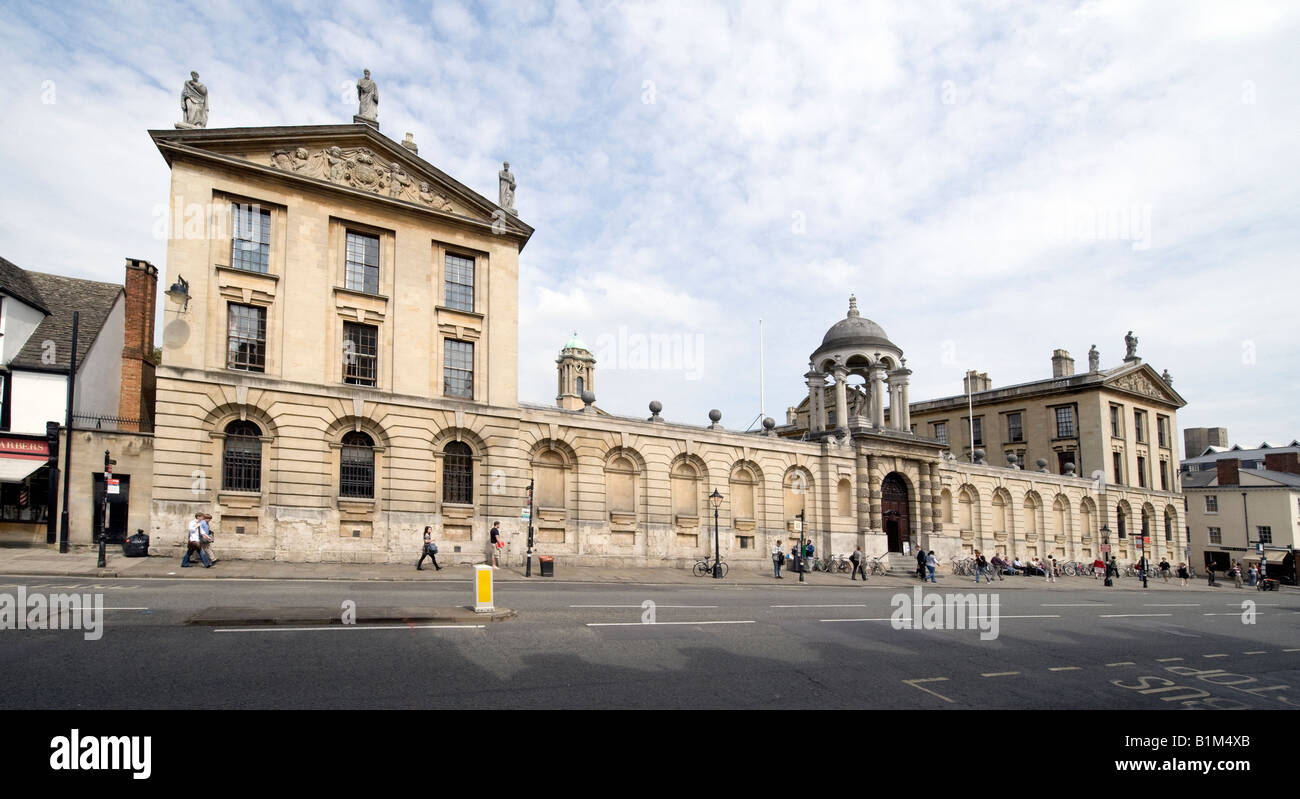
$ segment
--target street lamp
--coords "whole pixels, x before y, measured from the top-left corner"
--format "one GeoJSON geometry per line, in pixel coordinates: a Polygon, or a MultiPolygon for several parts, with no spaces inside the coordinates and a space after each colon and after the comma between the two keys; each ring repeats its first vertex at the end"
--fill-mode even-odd
{"type": "Polygon", "coordinates": [[[722,576],[720,559],[719,538],[719,527],[718,518],[719,510],[724,498],[716,488],[708,498],[714,509],[714,531],[715,535],[714,548],[715,559],[713,569],[713,577],[719,580],[722,576]]]}

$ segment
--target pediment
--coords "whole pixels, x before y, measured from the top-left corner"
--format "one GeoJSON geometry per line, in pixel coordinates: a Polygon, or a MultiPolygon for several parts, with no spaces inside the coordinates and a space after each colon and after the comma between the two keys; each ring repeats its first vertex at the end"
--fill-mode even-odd
{"type": "Polygon", "coordinates": [[[1123,391],[1168,404],[1181,407],[1187,404],[1149,365],[1143,364],[1136,368],[1106,379],[1103,383],[1104,387],[1123,391]]]}
{"type": "Polygon", "coordinates": [[[371,194],[441,214],[471,219],[500,231],[529,237],[534,230],[514,215],[454,179],[403,146],[364,124],[349,125],[150,131],[169,164],[177,150],[200,151],[225,161],[240,161],[277,172],[371,194]]]}

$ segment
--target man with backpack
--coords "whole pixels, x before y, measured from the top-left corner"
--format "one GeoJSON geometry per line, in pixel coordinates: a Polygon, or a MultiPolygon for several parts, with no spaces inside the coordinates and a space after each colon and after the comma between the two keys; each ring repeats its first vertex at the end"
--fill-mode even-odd
{"type": "Polygon", "coordinates": [[[866,582],[867,578],[864,565],[865,557],[859,545],[855,550],[850,557],[850,560],[853,565],[853,571],[851,576],[851,580],[856,580],[858,574],[861,573],[863,581],[866,582]]]}

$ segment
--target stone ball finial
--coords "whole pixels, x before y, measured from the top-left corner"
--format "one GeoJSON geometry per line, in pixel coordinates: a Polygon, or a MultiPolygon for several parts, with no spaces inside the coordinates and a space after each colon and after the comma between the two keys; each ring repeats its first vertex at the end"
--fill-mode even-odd
{"type": "Polygon", "coordinates": [[[1039,472],[1048,472],[1047,468],[1048,462],[1045,458],[1040,458],[1036,460],[1036,464],[1039,472]]]}
{"type": "Polygon", "coordinates": [[[1015,466],[1018,464],[1018,460],[1017,456],[1013,453],[1007,453],[1006,459],[1009,466],[1015,466]]]}
{"type": "Polygon", "coordinates": [[[976,449],[973,453],[975,459],[975,463],[979,464],[983,464],[985,460],[986,454],[983,449],[976,449]]]}
{"type": "Polygon", "coordinates": [[[585,405],[590,406],[596,401],[595,393],[589,390],[584,390],[581,394],[581,398],[585,405]]]}
{"type": "Polygon", "coordinates": [[[857,303],[856,296],[851,293],[849,303],[849,309],[847,315],[849,317],[860,317],[860,314],[857,303]]]}
{"type": "Polygon", "coordinates": [[[650,402],[648,407],[652,414],[658,415],[662,410],[663,407],[661,402],[656,400],[650,402]]]}
{"type": "Polygon", "coordinates": [[[775,420],[771,417],[764,417],[762,424],[765,430],[770,431],[774,429],[776,425],[775,420]]]}
{"type": "Polygon", "coordinates": [[[710,410],[708,415],[710,420],[714,423],[716,423],[720,421],[722,417],[721,411],[717,409],[710,410]]]}
{"type": "Polygon", "coordinates": [[[1075,476],[1076,465],[1072,462],[1067,462],[1064,466],[1065,472],[1065,476],[1075,476]]]}

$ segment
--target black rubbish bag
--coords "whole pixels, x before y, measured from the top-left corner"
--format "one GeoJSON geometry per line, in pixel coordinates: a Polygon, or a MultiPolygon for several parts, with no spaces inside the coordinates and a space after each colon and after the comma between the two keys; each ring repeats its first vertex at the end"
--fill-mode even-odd
{"type": "Polygon", "coordinates": [[[130,536],[123,543],[123,552],[126,557],[148,557],[149,536],[139,529],[136,534],[130,536]]]}

